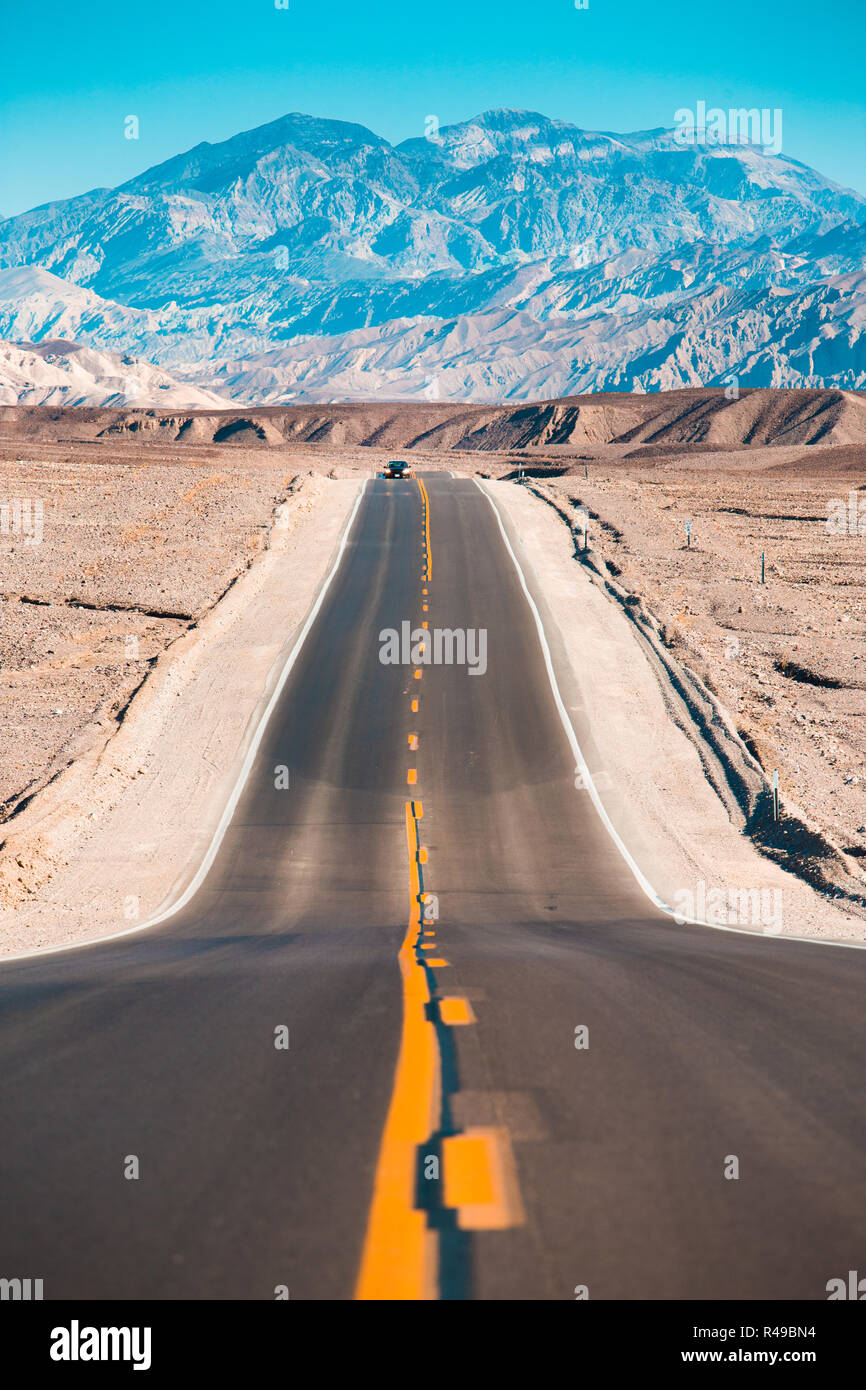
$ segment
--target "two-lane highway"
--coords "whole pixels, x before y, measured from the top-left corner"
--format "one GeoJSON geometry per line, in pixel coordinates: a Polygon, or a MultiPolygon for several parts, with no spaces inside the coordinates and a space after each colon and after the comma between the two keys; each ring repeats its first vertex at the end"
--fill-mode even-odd
{"type": "Polygon", "coordinates": [[[646,899],[582,790],[548,678],[535,622],[489,501],[472,482],[435,474],[416,481],[368,483],[341,564],[271,719],[236,813],[204,885],[185,909],[159,926],[123,940],[0,965],[0,1276],[43,1278],[46,1298],[272,1298],[279,1285],[296,1297],[570,1298],[584,1285],[592,1298],[825,1298],[826,1281],[862,1264],[866,1238],[866,1117],[859,1091],[866,1055],[864,952],[677,926],[646,899]],[[436,630],[485,632],[485,667],[427,663],[436,630]],[[381,632],[408,623],[431,634],[408,664],[383,663],[381,632]]]}

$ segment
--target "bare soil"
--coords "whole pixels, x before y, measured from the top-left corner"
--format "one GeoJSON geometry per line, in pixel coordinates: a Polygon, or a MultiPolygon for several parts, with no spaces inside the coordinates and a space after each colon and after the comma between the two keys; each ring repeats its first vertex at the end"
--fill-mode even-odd
{"type": "Polygon", "coordinates": [[[866,890],[866,607],[866,395],[854,392],[754,391],[731,403],[718,391],[682,391],[651,397],[611,396],[503,407],[432,403],[304,406],[218,413],[0,408],[0,500],[38,499],[42,506],[42,543],[9,532],[0,535],[0,703],[5,755],[0,766],[0,822],[13,820],[36,793],[117,724],[161,653],[196,626],[268,545],[276,510],[308,475],[355,480],[371,475],[390,457],[408,456],[415,467],[522,480],[573,523],[578,564],[586,515],[588,556],[681,665],[708,686],[768,778],[777,770],[783,809],[800,838],[763,848],[778,859],[798,856],[810,882],[851,901],[866,890]],[[841,509],[855,523],[833,531],[827,519],[841,509]]]}
{"type": "MultiPolygon", "coordinates": [[[[783,808],[817,830],[845,855],[844,874],[866,885],[866,533],[833,534],[827,518],[843,504],[850,517],[861,503],[866,517],[866,448],[837,449],[749,451],[748,461],[722,453],[656,458],[650,464],[599,458],[586,462],[586,472],[527,483],[566,509],[576,526],[576,549],[582,549],[585,513],[590,551],[656,626],[666,647],[714,692],[769,779],[777,771],[783,808]]],[[[824,866],[831,883],[842,879],[824,866]]]]}
{"type": "Polygon", "coordinates": [[[244,468],[238,460],[161,462],[147,456],[121,462],[95,459],[83,449],[80,457],[12,461],[0,465],[0,501],[29,500],[30,535],[16,534],[11,518],[0,540],[0,718],[4,733],[4,754],[0,767],[0,822],[6,820],[87,745],[92,728],[117,721],[161,652],[198,621],[267,545],[275,508],[289,496],[299,473],[282,459],[270,458],[267,467],[244,468]],[[41,508],[41,537],[35,525],[35,503],[41,508]]]}

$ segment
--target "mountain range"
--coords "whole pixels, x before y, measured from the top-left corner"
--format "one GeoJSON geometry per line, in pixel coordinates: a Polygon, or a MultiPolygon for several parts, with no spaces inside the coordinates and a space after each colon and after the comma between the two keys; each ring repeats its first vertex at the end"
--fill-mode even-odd
{"type": "Polygon", "coordinates": [[[45,339],[38,344],[21,344],[0,341],[0,405],[98,406],[107,408],[157,405],[165,409],[227,409],[232,404],[213,393],[177,379],[164,370],[125,354],[109,353],[89,348],[81,343],[45,339]]]}
{"type": "Polygon", "coordinates": [[[866,197],[840,187],[799,162],[751,144],[681,144],[672,130],[623,134],[589,132],[529,111],[494,111],[395,146],[359,125],[291,115],[218,144],[201,144],[114,189],[98,189],[0,222],[0,337],[29,346],[60,339],[103,354],[132,355],[216,398],[257,404],[367,399],[522,400],[604,391],[650,391],[715,385],[862,388],[866,385],[866,197]]]}

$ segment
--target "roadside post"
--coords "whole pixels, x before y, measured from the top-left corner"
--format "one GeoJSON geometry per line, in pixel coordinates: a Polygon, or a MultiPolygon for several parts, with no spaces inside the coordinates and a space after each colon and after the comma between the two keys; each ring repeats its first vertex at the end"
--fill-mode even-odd
{"type": "Polygon", "coordinates": [[[581,548],[584,552],[587,550],[588,532],[588,525],[589,515],[587,509],[581,506],[575,509],[575,516],[573,524],[573,530],[576,530],[579,525],[582,529],[583,543],[581,548]]]}

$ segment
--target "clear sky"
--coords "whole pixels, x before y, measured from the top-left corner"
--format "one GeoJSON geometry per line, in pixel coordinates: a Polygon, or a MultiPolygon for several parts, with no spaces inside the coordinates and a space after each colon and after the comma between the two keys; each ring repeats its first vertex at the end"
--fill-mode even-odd
{"type": "Polygon", "coordinates": [[[423,134],[425,117],[435,114],[444,125],[495,107],[531,108],[589,129],[626,131],[673,125],[675,110],[698,104],[783,109],[783,151],[866,195],[866,0],[589,0],[588,10],[577,10],[573,0],[292,0],[284,10],[270,0],[42,0],[6,6],[3,24],[4,63],[0,144],[0,215],[10,215],[41,203],[119,182],[203,140],[218,141],[292,111],[361,122],[393,142],[423,134]],[[124,117],[139,117],[139,140],[124,139],[124,117]]]}

